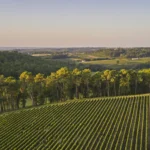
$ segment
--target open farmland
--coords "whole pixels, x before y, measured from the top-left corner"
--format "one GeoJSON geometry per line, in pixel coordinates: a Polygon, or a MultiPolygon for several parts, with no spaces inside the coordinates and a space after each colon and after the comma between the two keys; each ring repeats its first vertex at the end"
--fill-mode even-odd
{"type": "Polygon", "coordinates": [[[103,149],[109,150],[113,149],[120,150],[118,149],[133,150],[148,150],[148,138],[149,128],[148,126],[149,118],[148,114],[149,110],[149,95],[140,95],[138,96],[129,96],[101,98],[82,100],[71,101],[63,103],[54,104],[20,110],[12,112],[5,113],[0,115],[0,150],[6,150],[39,149],[46,150],[44,149],[54,150],[58,149],[69,150],[82,150],[86,149],[91,150],[96,150],[103,149]]]}
{"type": "Polygon", "coordinates": [[[134,57],[132,61],[131,57],[130,59],[128,58],[118,58],[106,60],[97,60],[85,61],[82,63],[87,64],[94,64],[109,65],[126,65],[133,64],[131,65],[136,64],[140,64],[149,63],[150,61],[150,57],[146,57],[142,58],[136,59],[134,61],[134,57]]]}

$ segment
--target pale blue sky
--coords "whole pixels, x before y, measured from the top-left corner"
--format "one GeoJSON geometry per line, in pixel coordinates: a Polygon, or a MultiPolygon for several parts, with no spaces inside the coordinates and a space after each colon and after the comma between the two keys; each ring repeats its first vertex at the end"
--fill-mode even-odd
{"type": "Polygon", "coordinates": [[[0,46],[22,46],[29,47],[33,46],[46,47],[62,47],[85,46],[96,46],[119,47],[150,46],[150,1],[146,0],[0,0],[0,46]]]}

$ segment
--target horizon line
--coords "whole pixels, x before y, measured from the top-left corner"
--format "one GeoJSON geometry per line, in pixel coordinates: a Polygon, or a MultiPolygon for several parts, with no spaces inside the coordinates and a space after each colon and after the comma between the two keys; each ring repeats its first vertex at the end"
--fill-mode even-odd
{"type": "Polygon", "coordinates": [[[11,49],[20,48],[30,48],[28,49],[33,48],[150,48],[150,46],[0,46],[0,50],[2,48],[6,48],[7,50],[7,48],[11,49]]]}

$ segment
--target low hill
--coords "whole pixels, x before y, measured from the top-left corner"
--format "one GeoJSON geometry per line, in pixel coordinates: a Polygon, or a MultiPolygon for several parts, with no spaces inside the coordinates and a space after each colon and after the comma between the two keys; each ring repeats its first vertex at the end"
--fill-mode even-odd
{"type": "Polygon", "coordinates": [[[0,142],[0,150],[15,150],[30,149],[35,150],[39,149],[46,150],[44,149],[54,150],[58,149],[69,150],[80,150],[91,149],[93,150],[104,149],[108,150],[113,149],[119,150],[120,149],[124,149],[128,150],[131,149],[135,149],[148,150],[148,122],[149,100],[149,95],[141,95],[139,96],[131,96],[102,98],[82,100],[71,101],[67,102],[48,105],[26,109],[5,113],[0,115],[0,133],[1,137],[0,142]]]}
{"type": "Polygon", "coordinates": [[[18,78],[21,73],[25,71],[28,71],[34,73],[32,74],[42,73],[46,75],[48,75],[52,72],[54,72],[60,68],[64,66],[68,67],[69,68],[74,68],[74,63],[70,62],[60,61],[48,59],[44,59],[40,57],[34,57],[27,54],[20,53],[16,51],[0,51],[0,73],[4,75],[5,76],[12,76],[16,78],[18,78]]]}

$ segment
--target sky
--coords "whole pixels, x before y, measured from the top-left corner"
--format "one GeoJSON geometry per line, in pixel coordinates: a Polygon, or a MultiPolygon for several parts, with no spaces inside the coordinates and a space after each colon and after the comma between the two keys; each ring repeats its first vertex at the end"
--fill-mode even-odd
{"type": "Polygon", "coordinates": [[[0,47],[150,47],[150,0],[0,0],[0,47]]]}

